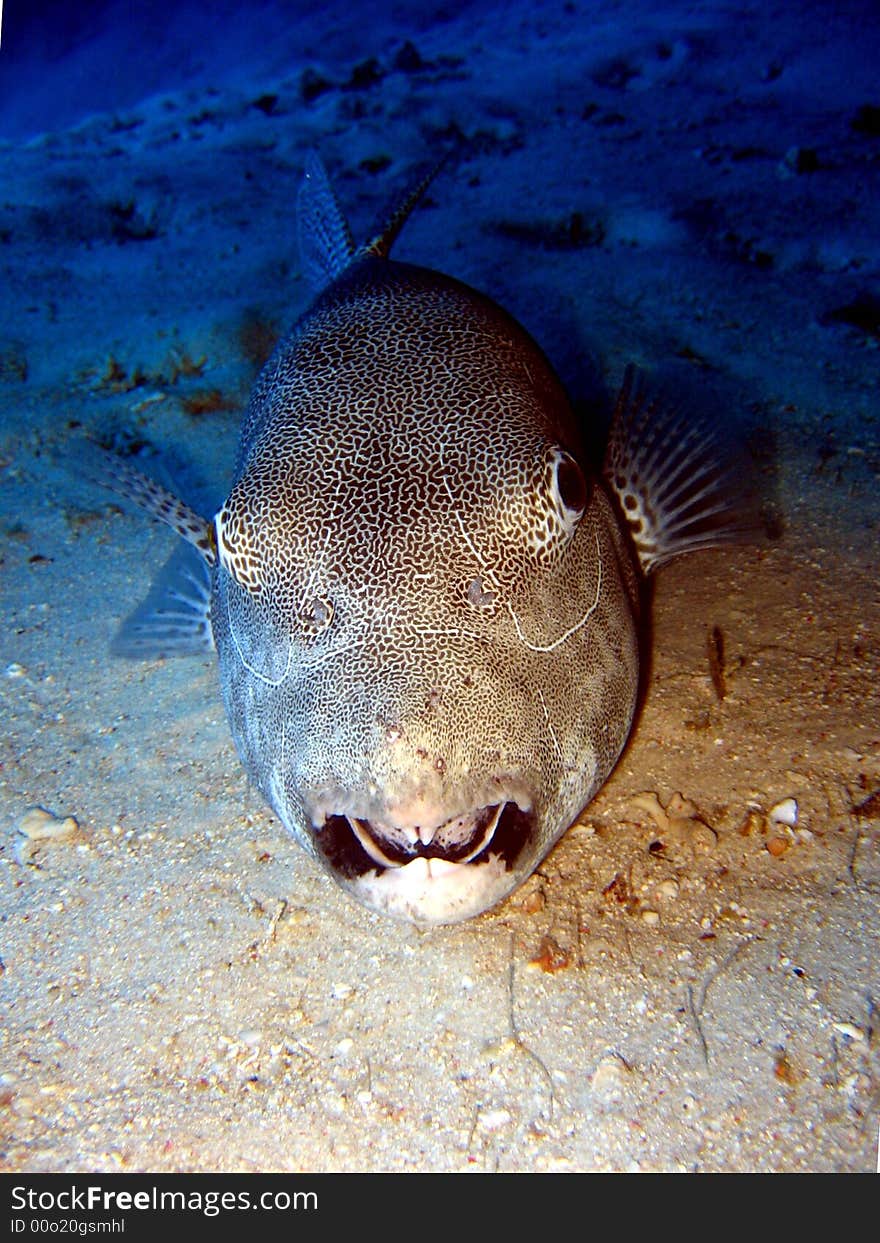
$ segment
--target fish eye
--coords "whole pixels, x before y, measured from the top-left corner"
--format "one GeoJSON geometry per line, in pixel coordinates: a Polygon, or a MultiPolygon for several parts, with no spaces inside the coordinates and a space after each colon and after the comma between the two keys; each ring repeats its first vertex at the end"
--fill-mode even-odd
{"type": "Polygon", "coordinates": [[[555,495],[568,522],[573,524],[580,518],[586,507],[589,494],[588,484],[578,463],[569,453],[561,449],[555,449],[553,456],[553,484],[555,495]]]}

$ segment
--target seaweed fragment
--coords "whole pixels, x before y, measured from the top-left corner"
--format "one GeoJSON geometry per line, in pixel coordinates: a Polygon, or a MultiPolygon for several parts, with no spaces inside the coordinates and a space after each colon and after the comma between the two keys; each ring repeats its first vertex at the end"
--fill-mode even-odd
{"type": "Polygon", "coordinates": [[[530,221],[500,220],[495,223],[494,230],[503,236],[549,250],[575,250],[598,246],[604,241],[606,234],[604,223],[596,219],[588,219],[581,211],[573,211],[568,216],[556,221],[530,221]]]}
{"type": "Polygon", "coordinates": [[[759,517],[761,525],[768,540],[776,542],[782,538],[786,529],[786,522],[784,514],[780,507],[773,501],[765,501],[760,507],[759,517]]]}
{"type": "Polygon", "coordinates": [[[6,347],[0,350],[0,383],[9,381],[26,383],[29,373],[29,368],[24,346],[18,342],[10,342],[6,347]]]}
{"type": "Polygon", "coordinates": [[[120,244],[134,241],[138,242],[154,240],[159,237],[159,230],[154,220],[144,218],[138,211],[134,199],[123,202],[112,201],[107,208],[110,219],[110,229],[113,239],[120,244]]]}
{"type": "Polygon", "coordinates": [[[333,84],[310,65],[304,69],[300,77],[299,89],[303,102],[310,103],[331,89],[333,84]]]}
{"type": "Polygon", "coordinates": [[[877,789],[866,798],[859,803],[852,806],[850,810],[852,815],[860,819],[880,819],[880,789],[877,789]]]}
{"type": "Polygon", "coordinates": [[[625,90],[631,80],[641,76],[641,70],[622,57],[613,57],[595,68],[590,76],[595,85],[614,90],[625,90]]]}
{"type": "Polygon", "coordinates": [[[136,366],[130,375],[122,363],[111,354],[108,358],[106,367],[96,386],[100,389],[105,389],[113,393],[128,392],[144,386],[149,382],[149,378],[140,366],[136,366]]]}
{"type": "Polygon", "coordinates": [[[385,70],[376,57],[370,57],[354,66],[350,78],[342,86],[343,91],[358,91],[367,90],[379,84],[387,74],[385,70]]]}
{"type": "Polygon", "coordinates": [[[186,413],[195,417],[207,414],[222,412],[234,408],[230,400],[217,388],[197,391],[189,395],[181,398],[181,406],[186,413]]]}
{"type": "Polygon", "coordinates": [[[430,68],[429,64],[424,60],[418,49],[411,41],[407,40],[398,50],[393,59],[392,66],[395,70],[406,73],[414,73],[430,68]]]}
{"type": "Polygon", "coordinates": [[[359,167],[371,175],[377,175],[385,171],[392,163],[391,157],[385,153],[379,153],[375,155],[366,157],[359,162],[359,167]]]}
{"type": "Polygon", "coordinates": [[[866,103],[860,106],[851,121],[851,128],[855,131],[873,137],[880,137],[880,106],[866,103]]]}
{"type": "Polygon", "coordinates": [[[717,697],[720,703],[726,698],[726,682],[724,668],[724,638],[723,631],[717,624],[708,629],[707,638],[707,653],[710,677],[717,697]]]}
{"type": "Polygon", "coordinates": [[[850,302],[826,312],[819,321],[824,325],[842,323],[857,328],[870,335],[880,338],[880,298],[870,292],[864,292],[859,294],[850,302]]]}
{"type": "Polygon", "coordinates": [[[261,368],[271,355],[279,339],[277,327],[257,310],[248,310],[245,314],[238,328],[238,340],[242,355],[257,369],[261,368]]]}
{"type": "Polygon", "coordinates": [[[263,112],[267,117],[276,115],[278,100],[278,95],[274,93],[265,93],[251,101],[251,106],[263,112]]]}

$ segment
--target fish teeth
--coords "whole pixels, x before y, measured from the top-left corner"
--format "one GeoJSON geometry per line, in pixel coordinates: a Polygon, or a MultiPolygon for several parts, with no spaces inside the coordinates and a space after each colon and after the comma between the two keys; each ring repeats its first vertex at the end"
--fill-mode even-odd
{"type": "Polygon", "coordinates": [[[422,885],[448,878],[466,865],[487,853],[506,803],[500,803],[463,815],[458,815],[435,827],[407,824],[393,824],[366,820],[342,812],[352,834],[381,874],[387,871],[405,871],[417,884],[422,885]]]}
{"type": "Polygon", "coordinates": [[[399,867],[398,863],[382,851],[378,844],[355,817],[346,816],[347,821],[353,833],[371,859],[382,867],[399,867]]]}
{"type": "Polygon", "coordinates": [[[495,809],[494,813],[470,851],[457,862],[461,864],[466,864],[476,857],[486,847],[493,837],[502,812],[506,804],[501,802],[495,809]]]}

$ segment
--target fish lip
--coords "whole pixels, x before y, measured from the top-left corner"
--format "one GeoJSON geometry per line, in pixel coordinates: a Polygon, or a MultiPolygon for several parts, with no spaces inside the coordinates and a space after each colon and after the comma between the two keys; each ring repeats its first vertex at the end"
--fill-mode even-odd
{"type": "Polygon", "coordinates": [[[323,860],[332,872],[345,881],[356,880],[372,872],[379,873],[403,869],[420,858],[429,862],[428,875],[436,879],[452,868],[480,867],[492,858],[501,862],[506,870],[511,870],[535,832],[538,821],[529,802],[524,808],[518,800],[507,798],[450,818],[425,832],[417,825],[391,825],[346,813],[328,814],[320,826],[314,825],[314,841],[323,860]]]}
{"type": "Polygon", "coordinates": [[[423,928],[457,923],[475,916],[495,905],[515,887],[517,875],[508,871],[502,858],[490,851],[486,859],[478,864],[458,864],[418,856],[405,866],[373,871],[343,884],[347,891],[369,909],[423,928]]]}

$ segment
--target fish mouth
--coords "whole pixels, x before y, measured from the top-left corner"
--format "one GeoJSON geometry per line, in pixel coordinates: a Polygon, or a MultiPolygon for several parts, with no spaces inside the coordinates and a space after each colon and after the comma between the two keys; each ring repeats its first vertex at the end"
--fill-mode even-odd
{"type": "Polygon", "coordinates": [[[437,825],[402,825],[367,819],[348,814],[330,814],[315,834],[316,845],[334,873],[343,881],[354,882],[367,875],[411,868],[418,861],[424,861],[414,870],[424,879],[447,877],[454,871],[488,865],[492,859],[506,871],[513,870],[521,853],[533,836],[537,817],[530,811],[509,800],[454,816],[437,825]]]}

